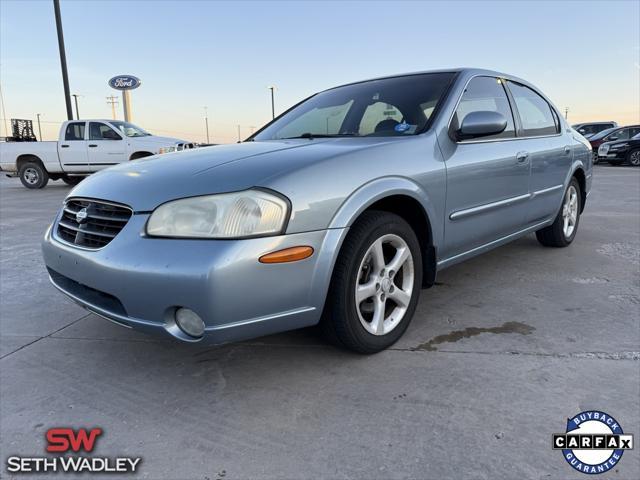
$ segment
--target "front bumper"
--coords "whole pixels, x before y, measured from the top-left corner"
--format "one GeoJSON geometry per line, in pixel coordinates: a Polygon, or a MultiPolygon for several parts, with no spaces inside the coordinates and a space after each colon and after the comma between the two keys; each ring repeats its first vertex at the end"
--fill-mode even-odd
{"type": "Polygon", "coordinates": [[[86,250],[63,243],[56,236],[57,219],[46,233],[42,245],[44,259],[54,286],[85,308],[118,324],[162,336],[207,343],[225,343],[312,325],[319,321],[327,291],[335,258],[344,230],[332,229],[272,237],[237,240],[189,240],[150,238],[142,234],[149,214],[134,214],[124,228],[108,245],[98,250],[86,250]],[[200,339],[194,339],[173,326],[173,315],[177,307],[187,307],[196,312],[205,322],[205,335],[200,339]],[[257,258],[266,253],[298,245],[313,246],[314,254],[305,260],[279,264],[261,264],[257,258]]]}

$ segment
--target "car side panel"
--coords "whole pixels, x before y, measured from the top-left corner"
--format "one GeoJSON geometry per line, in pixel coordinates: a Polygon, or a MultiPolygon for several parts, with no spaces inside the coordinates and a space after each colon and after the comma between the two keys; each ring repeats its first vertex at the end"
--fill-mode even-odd
{"type": "Polygon", "coordinates": [[[530,138],[523,140],[525,146],[531,157],[531,170],[530,199],[528,203],[527,224],[529,225],[538,223],[555,215],[557,210],[557,206],[562,199],[565,189],[565,179],[571,167],[573,155],[572,144],[572,138],[566,134],[535,138],[530,138]]]}

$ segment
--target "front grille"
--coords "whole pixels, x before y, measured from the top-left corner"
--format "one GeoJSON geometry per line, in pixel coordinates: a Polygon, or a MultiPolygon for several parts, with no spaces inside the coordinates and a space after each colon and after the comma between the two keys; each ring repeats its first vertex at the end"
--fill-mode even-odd
{"type": "Polygon", "coordinates": [[[86,248],[97,249],[104,247],[122,230],[132,215],[132,211],[130,208],[94,200],[80,199],[69,199],[65,204],[57,228],[58,237],[63,241],[86,248]]]}

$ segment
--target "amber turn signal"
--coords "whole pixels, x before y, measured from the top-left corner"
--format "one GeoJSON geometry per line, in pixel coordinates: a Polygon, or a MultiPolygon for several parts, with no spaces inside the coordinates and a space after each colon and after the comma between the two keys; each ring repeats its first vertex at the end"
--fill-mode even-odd
{"type": "Polygon", "coordinates": [[[262,256],[258,259],[262,263],[282,263],[298,261],[309,257],[313,254],[314,250],[311,246],[298,246],[276,251],[262,256]]]}

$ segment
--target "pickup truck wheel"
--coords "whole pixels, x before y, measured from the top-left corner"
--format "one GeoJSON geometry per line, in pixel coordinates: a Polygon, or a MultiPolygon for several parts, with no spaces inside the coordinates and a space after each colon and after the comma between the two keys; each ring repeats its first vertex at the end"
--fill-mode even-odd
{"type": "Polygon", "coordinates": [[[68,185],[73,186],[74,186],[80,183],[84,178],[83,176],[70,176],[66,175],[61,177],[62,181],[68,185]]]}
{"type": "Polygon", "coordinates": [[[562,207],[553,224],[536,232],[536,236],[538,240],[542,245],[552,247],[566,247],[572,242],[576,235],[580,219],[581,203],[580,187],[576,178],[572,177],[571,181],[564,195],[562,207]]]}
{"type": "Polygon", "coordinates": [[[321,327],[328,339],[355,352],[368,354],[380,351],[394,344],[406,330],[413,316],[417,303],[422,282],[422,263],[419,242],[411,226],[399,216],[387,212],[371,211],[363,214],[351,228],[336,263],[321,323],[321,327]]]}
{"type": "Polygon", "coordinates": [[[31,189],[39,189],[45,187],[48,182],[49,178],[48,172],[43,167],[41,164],[34,162],[26,162],[20,167],[19,176],[24,187],[31,189]]]}

